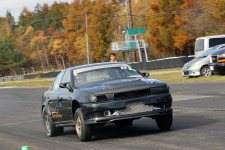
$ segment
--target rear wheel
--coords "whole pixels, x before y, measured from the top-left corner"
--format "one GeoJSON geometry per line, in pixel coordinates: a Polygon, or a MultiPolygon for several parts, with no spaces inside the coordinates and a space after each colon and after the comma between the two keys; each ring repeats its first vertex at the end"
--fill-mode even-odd
{"type": "Polygon", "coordinates": [[[201,76],[210,76],[212,73],[209,67],[210,66],[205,66],[201,68],[201,76]]]}
{"type": "Polygon", "coordinates": [[[91,140],[92,132],[92,128],[89,126],[84,124],[84,120],[83,115],[81,108],[77,108],[76,112],[75,113],[74,120],[75,118],[75,126],[78,138],[83,142],[91,140]]]}
{"type": "Polygon", "coordinates": [[[63,134],[64,128],[62,127],[56,127],[53,122],[49,115],[47,113],[45,108],[43,108],[42,119],[43,117],[43,122],[45,130],[47,136],[51,137],[56,135],[60,135],[63,134]]]}
{"type": "Polygon", "coordinates": [[[157,116],[156,119],[157,126],[162,130],[169,130],[171,128],[173,120],[173,116],[171,112],[170,114],[163,115],[161,116],[157,116]]]}
{"type": "Polygon", "coordinates": [[[133,122],[133,120],[123,120],[115,122],[115,125],[118,127],[125,127],[132,126],[133,122]]]}

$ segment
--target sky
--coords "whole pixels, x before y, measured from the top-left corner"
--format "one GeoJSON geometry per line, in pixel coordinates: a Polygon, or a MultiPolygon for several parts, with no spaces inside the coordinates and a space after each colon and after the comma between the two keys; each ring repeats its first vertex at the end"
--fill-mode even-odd
{"type": "Polygon", "coordinates": [[[18,21],[18,18],[21,12],[25,6],[29,9],[27,10],[33,11],[35,6],[36,6],[37,3],[40,3],[41,5],[45,3],[48,3],[50,5],[54,3],[54,1],[61,2],[68,2],[70,3],[74,0],[0,0],[0,17],[4,17],[6,13],[7,10],[9,10],[15,18],[15,21],[18,21]]]}

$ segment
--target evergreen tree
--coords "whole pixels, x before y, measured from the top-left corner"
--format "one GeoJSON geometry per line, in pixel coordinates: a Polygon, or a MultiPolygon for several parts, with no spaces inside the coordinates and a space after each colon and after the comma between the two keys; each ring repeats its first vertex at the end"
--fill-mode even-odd
{"type": "Polygon", "coordinates": [[[0,41],[0,63],[0,74],[7,75],[13,70],[11,69],[17,69],[15,68],[22,67],[26,62],[26,61],[23,57],[22,52],[18,50],[14,50],[14,45],[12,41],[5,39],[1,40],[0,41]]]}

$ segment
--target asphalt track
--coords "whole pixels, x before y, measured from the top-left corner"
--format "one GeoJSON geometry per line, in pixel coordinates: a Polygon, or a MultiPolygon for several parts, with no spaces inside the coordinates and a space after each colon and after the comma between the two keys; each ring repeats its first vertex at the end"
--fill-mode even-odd
{"type": "Polygon", "coordinates": [[[171,131],[163,132],[158,129],[154,120],[148,118],[144,118],[134,121],[133,127],[125,128],[118,128],[113,124],[95,128],[92,139],[92,141],[83,143],[79,141],[73,127],[66,128],[63,136],[47,137],[44,132],[40,112],[40,101],[42,93],[47,89],[45,88],[0,88],[0,150],[18,150],[25,145],[29,146],[31,150],[72,150],[85,149],[100,150],[105,149],[114,150],[121,149],[125,150],[132,149],[148,149],[167,150],[171,149],[188,150],[192,149],[205,150],[214,150],[225,149],[225,82],[208,82],[203,83],[169,83],[174,100],[173,106],[174,110],[174,121],[171,131]]]}

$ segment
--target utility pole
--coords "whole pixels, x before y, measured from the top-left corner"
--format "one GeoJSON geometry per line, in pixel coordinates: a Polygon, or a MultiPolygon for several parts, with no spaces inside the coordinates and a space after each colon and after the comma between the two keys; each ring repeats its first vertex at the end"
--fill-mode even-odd
{"type": "Polygon", "coordinates": [[[89,13],[85,13],[85,17],[86,31],[86,35],[87,49],[87,62],[89,65],[90,61],[90,53],[89,46],[88,33],[88,27],[87,14],[89,13]]]}
{"type": "Polygon", "coordinates": [[[127,12],[127,26],[129,30],[130,26],[129,23],[130,25],[129,17],[129,13],[128,0],[127,1],[127,6],[126,4],[127,8],[126,6],[127,12]]]}
{"type": "Polygon", "coordinates": [[[131,0],[128,0],[129,14],[130,15],[129,20],[129,28],[132,29],[133,29],[133,25],[132,12],[131,4],[131,0]]]}
{"type": "MultiPolygon", "coordinates": [[[[132,13],[131,0],[127,0],[128,4],[127,4],[129,7],[129,16],[130,14],[129,21],[129,28],[132,29],[133,29],[133,24],[132,13]]],[[[133,58],[134,62],[137,62],[136,56],[136,52],[134,50],[133,53],[133,58]]],[[[130,39],[133,40],[134,40],[134,38],[130,39]]]]}

